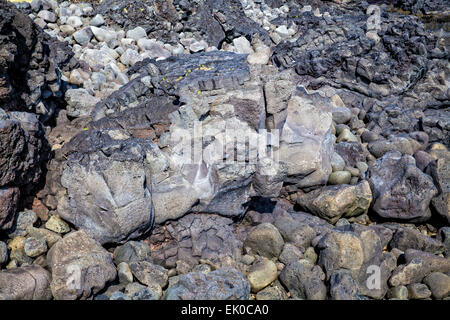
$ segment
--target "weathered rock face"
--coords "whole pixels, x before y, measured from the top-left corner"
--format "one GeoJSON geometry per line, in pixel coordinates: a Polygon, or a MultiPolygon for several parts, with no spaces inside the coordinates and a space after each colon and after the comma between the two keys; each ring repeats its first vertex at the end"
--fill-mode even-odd
{"type": "Polygon", "coordinates": [[[442,158],[438,158],[437,160],[432,162],[427,170],[431,175],[439,192],[437,196],[432,199],[432,205],[440,215],[450,223],[450,153],[444,153],[442,158]]]}
{"type": "Polygon", "coordinates": [[[0,271],[0,300],[50,300],[52,297],[50,286],[51,276],[49,272],[40,266],[25,266],[27,267],[16,268],[9,270],[0,271]]]}
{"type": "Polygon", "coordinates": [[[19,202],[20,192],[18,188],[4,188],[4,187],[0,189],[0,229],[8,229],[12,227],[17,210],[17,207],[19,202]]]}
{"type": "MultiPolygon", "coordinates": [[[[278,66],[289,67],[294,66],[299,74],[307,74],[318,78],[325,75],[328,81],[335,81],[342,86],[348,86],[353,90],[372,96],[379,96],[383,95],[384,82],[397,76],[397,83],[392,83],[391,93],[399,93],[405,90],[419,75],[421,69],[425,67],[426,62],[418,49],[428,45],[428,40],[416,26],[417,22],[413,19],[399,15],[389,14],[389,28],[385,19],[381,19],[379,26],[375,26],[376,39],[371,39],[366,33],[368,16],[357,9],[353,12],[337,9],[341,13],[330,17],[318,17],[309,12],[302,13],[294,20],[303,34],[294,44],[282,43],[276,47],[272,59],[278,66]],[[395,32],[395,25],[404,30],[409,30],[407,35],[395,32]],[[371,54],[375,52],[382,52],[387,54],[380,57],[371,54]],[[389,52],[397,54],[393,57],[389,52]],[[316,31],[321,28],[321,32],[316,31]]],[[[290,15],[299,14],[293,11],[290,15]]]]}
{"type": "Polygon", "coordinates": [[[6,110],[29,111],[43,115],[44,120],[50,117],[63,96],[63,91],[60,72],[70,65],[74,66],[77,62],[72,59],[73,53],[66,44],[60,42],[47,35],[43,30],[33,23],[31,19],[20,11],[12,4],[5,1],[0,1],[0,14],[2,18],[0,25],[0,42],[2,50],[0,50],[0,106],[6,110]]]}
{"type": "Polygon", "coordinates": [[[170,300],[246,300],[249,298],[250,290],[250,284],[243,274],[232,268],[224,268],[211,272],[206,275],[199,272],[193,272],[180,276],[179,282],[168,290],[167,299],[170,300]]]}
{"type": "Polygon", "coordinates": [[[5,113],[1,108],[0,110],[3,114],[0,117],[0,195],[1,200],[0,205],[0,228],[5,230],[11,227],[18,208],[20,197],[28,194],[34,189],[40,180],[44,164],[48,157],[48,145],[44,137],[44,132],[41,124],[38,120],[36,115],[30,113],[20,112],[11,112],[5,113]]]}
{"type": "MultiPolygon", "coordinates": [[[[288,12],[288,17],[275,19],[272,23],[281,24],[295,24],[298,38],[294,41],[282,41],[275,48],[271,60],[281,69],[294,68],[299,75],[304,75],[306,83],[315,88],[324,88],[328,86],[341,89],[346,96],[345,102],[364,111],[363,119],[368,129],[387,137],[391,134],[395,134],[422,130],[430,136],[430,141],[443,141],[448,146],[448,90],[448,79],[442,71],[446,63],[443,58],[447,51],[444,37],[424,29],[424,26],[417,17],[397,13],[382,6],[370,6],[368,2],[347,6],[330,6],[323,9],[329,14],[316,14],[311,11],[292,9],[288,12]]],[[[424,1],[416,1],[423,6],[424,1]]],[[[321,3],[313,6],[320,7],[321,3]]]]}
{"type": "Polygon", "coordinates": [[[115,279],[117,274],[112,257],[99,243],[94,240],[84,231],[78,231],[68,235],[54,245],[48,253],[47,258],[52,273],[51,290],[55,299],[65,300],[86,299],[104,288],[105,284],[115,279]]]}
{"type": "Polygon", "coordinates": [[[153,209],[152,205],[150,168],[146,164],[146,154],[151,148],[151,144],[144,142],[140,144],[138,140],[129,139],[120,132],[103,132],[90,130],[79,135],[68,144],[64,146],[68,159],[62,171],[61,184],[65,192],[59,200],[58,209],[61,217],[84,230],[100,243],[120,242],[140,235],[149,230],[153,223],[153,209]]]}
{"type": "Polygon", "coordinates": [[[54,186],[48,194],[59,197],[61,216],[78,227],[86,230],[101,243],[118,242],[138,236],[147,230],[151,223],[150,204],[154,204],[155,224],[161,224],[170,219],[177,219],[190,212],[215,213],[230,217],[242,216],[252,195],[278,196],[284,179],[301,187],[313,187],[326,183],[331,169],[331,159],[334,141],[331,134],[331,113],[328,99],[322,108],[314,106],[315,97],[305,91],[291,90],[292,96],[286,103],[285,113],[279,119],[280,131],[265,132],[267,108],[264,97],[264,83],[275,70],[269,67],[250,68],[244,61],[245,55],[222,52],[211,52],[169,58],[163,61],[145,61],[135,68],[140,75],[105,100],[95,106],[92,116],[95,121],[87,126],[88,131],[78,135],[58,153],[51,167],[49,180],[58,180],[61,176],[61,186],[54,186]],[[116,212],[111,220],[100,219],[98,209],[108,212],[116,212]],[[270,153],[266,153],[256,142],[271,147],[270,153]],[[120,186],[120,197],[114,190],[120,186]],[[249,151],[246,150],[246,143],[250,143],[249,151]],[[136,206],[130,213],[132,204],[136,206]]]}
{"type": "Polygon", "coordinates": [[[300,93],[292,98],[288,101],[287,113],[281,133],[280,142],[280,160],[287,164],[288,169],[286,181],[296,183],[300,188],[321,185],[326,183],[331,172],[331,158],[333,151],[334,138],[331,134],[332,117],[330,111],[318,108],[314,103],[314,99],[309,98],[307,94],[300,93]]]}
{"type": "Polygon", "coordinates": [[[185,26],[186,30],[192,28],[199,30],[202,37],[211,45],[219,48],[224,41],[230,41],[241,36],[252,37],[257,36],[264,40],[268,45],[272,43],[266,30],[250,19],[245,14],[241,2],[237,0],[226,1],[222,0],[217,1],[213,0],[191,1],[175,0],[174,3],[178,5],[187,19],[185,26]],[[190,14],[185,14],[188,12],[193,12],[190,14]]]}
{"type": "Polygon", "coordinates": [[[242,244],[233,233],[232,220],[228,218],[210,214],[190,214],[175,221],[168,222],[161,227],[157,227],[152,231],[152,235],[149,239],[152,248],[151,255],[154,261],[166,267],[175,267],[178,261],[183,261],[192,267],[199,263],[200,259],[207,260],[218,265],[220,265],[230,259],[238,262],[242,251],[242,244]]]}
{"type": "Polygon", "coordinates": [[[389,152],[381,158],[377,160],[375,164],[369,168],[368,179],[373,193],[374,201],[373,208],[376,213],[382,217],[413,222],[427,221],[431,216],[431,212],[429,206],[431,200],[438,192],[431,178],[416,167],[414,158],[407,155],[403,155],[399,152],[389,152]]]}

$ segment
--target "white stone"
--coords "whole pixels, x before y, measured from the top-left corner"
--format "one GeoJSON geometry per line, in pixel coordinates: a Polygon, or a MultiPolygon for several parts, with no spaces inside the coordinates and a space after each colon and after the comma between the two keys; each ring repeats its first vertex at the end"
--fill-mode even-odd
{"type": "Polygon", "coordinates": [[[44,21],[49,22],[56,22],[57,20],[57,18],[55,14],[54,13],[47,10],[43,10],[39,12],[37,16],[44,20],[44,21]]]}
{"type": "Polygon", "coordinates": [[[147,34],[144,28],[140,27],[133,28],[135,29],[130,30],[126,33],[126,37],[129,38],[136,40],[136,41],[140,39],[148,37],[147,36],[147,34]]]}
{"type": "Polygon", "coordinates": [[[243,36],[241,36],[241,37],[233,39],[233,44],[236,49],[236,52],[239,53],[246,54],[250,54],[254,52],[253,48],[251,46],[250,42],[243,36]]]}
{"type": "Polygon", "coordinates": [[[66,23],[74,28],[78,28],[82,26],[83,24],[83,23],[80,17],[76,16],[72,16],[68,18],[66,23]]]}
{"type": "Polygon", "coordinates": [[[107,42],[112,40],[117,39],[117,34],[116,32],[93,26],[90,27],[96,39],[100,42],[107,42]]]}

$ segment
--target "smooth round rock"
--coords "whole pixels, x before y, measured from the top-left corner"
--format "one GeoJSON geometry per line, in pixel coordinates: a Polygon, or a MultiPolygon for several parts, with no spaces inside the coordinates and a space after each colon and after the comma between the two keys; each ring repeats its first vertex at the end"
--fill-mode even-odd
{"type": "Polygon", "coordinates": [[[328,180],[328,184],[333,185],[345,184],[349,184],[351,180],[352,176],[350,172],[346,171],[336,171],[331,173],[328,180]]]}

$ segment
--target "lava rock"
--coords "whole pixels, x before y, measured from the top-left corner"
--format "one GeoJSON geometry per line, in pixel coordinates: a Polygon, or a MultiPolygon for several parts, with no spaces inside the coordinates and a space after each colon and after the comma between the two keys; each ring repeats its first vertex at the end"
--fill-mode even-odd
{"type": "Polygon", "coordinates": [[[337,222],[342,217],[352,217],[367,213],[372,200],[372,193],[368,181],[363,181],[356,186],[344,185],[323,187],[307,193],[303,193],[299,192],[297,198],[297,203],[304,209],[324,219],[333,224],[337,222]]]}
{"type": "Polygon", "coordinates": [[[73,300],[78,299],[86,299],[102,290],[107,283],[114,280],[117,274],[112,257],[101,245],[90,237],[85,231],[81,230],[67,235],[53,246],[48,253],[47,258],[52,273],[51,290],[55,299],[73,300]]]}
{"type": "Polygon", "coordinates": [[[149,169],[145,164],[145,155],[146,143],[141,143],[133,139],[121,140],[115,140],[108,134],[93,130],[81,133],[64,146],[69,158],[62,169],[61,184],[67,193],[59,199],[58,212],[63,219],[84,230],[100,243],[119,243],[141,235],[151,228],[153,221],[153,214],[152,199],[150,191],[151,182],[149,169]],[[109,149],[106,154],[102,151],[109,149]],[[86,159],[80,162],[81,157],[86,159]]]}
{"type": "Polygon", "coordinates": [[[0,300],[50,300],[52,297],[50,286],[51,276],[49,272],[40,266],[26,266],[24,267],[16,268],[9,270],[4,270],[0,271],[0,300]]]}
{"type": "Polygon", "coordinates": [[[311,265],[305,264],[297,261],[289,264],[283,269],[280,275],[280,280],[289,290],[292,297],[297,299],[318,300],[325,300],[327,293],[326,286],[322,280],[314,270],[311,265]]]}
{"type": "Polygon", "coordinates": [[[387,219],[393,219],[414,222],[422,222],[428,220],[431,216],[431,212],[429,206],[431,200],[438,192],[431,178],[416,167],[414,158],[408,155],[403,155],[398,152],[389,152],[379,159],[376,162],[369,170],[368,176],[374,199],[373,210],[380,216],[387,219]]]}
{"type": "Polygon", "coordinates": [[[257,226],[254,230],[250,232],[246,239],[244,243],[244,247],[248,247],[255,253],[268,258],[278,258],[282,250],[284,245],[284,241],[280,233],[276,227],[268,223],[264,223],[257,226]]]}
{"type": "Polygon", "coordinates": [[[181,275],[177,283],[168,290],[167,295],[167,300],[246,300],[249,298],[250,290],[250,284],[243,274],[233,268],[228,267],[214,271],[206,275],[198,272],[192,272],[185,275],[181,275]]]}

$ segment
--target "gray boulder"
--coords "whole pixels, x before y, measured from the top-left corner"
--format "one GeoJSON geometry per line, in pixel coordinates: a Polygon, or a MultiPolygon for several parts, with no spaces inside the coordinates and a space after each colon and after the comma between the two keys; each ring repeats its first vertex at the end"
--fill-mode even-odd
{"type": "Polygon", "coordinates": [[[153,215],[152,199],[150,189],[151,185],[150,170],[146,163],[146,152],[147,144],[131,139],[126,139],[127,135],[116,132],[103,133],[98,131],[90,130],[77,136],[69,143],[64,146],[68,159],[61,171],[61,184],[66,193],[58,200],[58,210],[61,217],[65,220],[84,230],[92,237],[101,243],[119,243],[141,235],[152,227],[153,215]]]}
{"type": "Polygon", "coordinates": [[[450,277],[446,274],[439,272],[434,272],[424,278],[423,282],[429,287],[431,291],[434,298],[437,299],[442,299],[448,297],[450,293],[450,277]]]}
{"type": "Polygon", "coordinates": [[[403,155],[399,152],[389,152],[375,162],[375,164],[369,168],[368,176],[374,199],[373,209],[381,218],[400,220],[412,222],[422,222],[428,220],[431,216],[431,212],[429,206],[431,200],[438,192],[431,178],[416,167],[414,158],[408,155],[403,155]]]}
{"type": "Polygon", "coordinates": [[[337,222],[342,217],[351,217],[363,214],[367,212],[372,201],[372,193],[369,185],[367,181],[363,181],[354,186],[348,185],[328,186],[306,193],[298,192],[297,202],[301,207],[333,224],[337,222]]]}
{"type": "Polygon", "coordinates": [[[349,271],[343,269],[334,271],[330,278],[330,295],[332,300],[360,300],[361,298],[358,285],[351,275],[349,271]]]}
{"type": "Polygon", "coordinates": [[[23,267],[0,271],[0,300],[50,300],[52,297],[50,286],[51,277],[50,273],[40,266],[26,266],[23,267]]]}
{"type": "Polygon", "coordinates": [[[101,100],[89,94],[87,90],[82,88],[78,89],[70,89],[66,91],[65,97],[67,104],[67,115],[71,117],[76,117],[89,116],[94,106],[101,100]]]}
{"type": "Polygon", "coordinates": [[[445,249],[444,244],[436,239],[427,236],[418,230],[414,228],[399,228],[395,233],[390,243],[390,248],[396,248],[400,250],[405,251],[408,249],[413,249],[431,253],[436,254],[443,253],[445,249]]]}
{"type": "Polygon", "coordinates": [[[97,293],[104,288],[107,283],[114,280],[117,274],[116,269],[113,263],[112,255],[105,250],[99,243],[94,240],[84,231],[80,230],[69,234],[53,246],[48,253],[47,257],[47,261],[52,273],[51,289],[55,299],[62,300],[86,299],[97,293]]]}
{"type": "Polygon", "coordinates": [[[323,281],[324,275],[319,266],[312,267],[314,266],[305,260],[302,260],[300,261],[296,261],[289,264],[283,269],[280,275],[280,280],[289,290],[292,297],[296,299],[319,300],[325,300],[327,294],[327,290],[323,281]]]}
{"type": "Polygon", "coordinates": [[[284,245],[284,241],[280,233],[276,227],[269,223],[264,223],[259,225],[253,230],[249,233],[244,243],[244,246],[249,248],[255,253],[262,256],[266,257],[270,259],[274,258],[278,258],[282,250],[284,245]]]}

